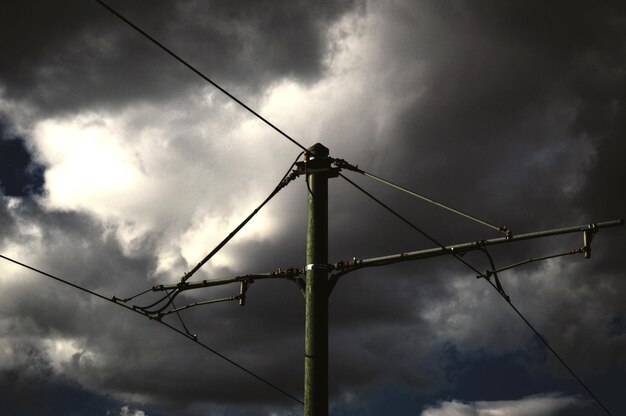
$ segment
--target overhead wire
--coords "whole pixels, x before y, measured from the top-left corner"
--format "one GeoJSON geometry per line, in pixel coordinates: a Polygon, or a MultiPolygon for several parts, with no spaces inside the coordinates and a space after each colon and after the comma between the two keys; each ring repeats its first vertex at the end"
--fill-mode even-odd
{"type": "Polygon", "coordinates": [[[491,271],[494,273],[498,273],[504,271],[534,262],[546,260],[561,257],[578,254],[584,253],[586,249],[582,248],[571,250],[564,252],[543,256],[539,257],[531,258],[511,264],[496,270],[491,271]]]}
{"type": "MultiPolygon", "coordinates": [[[[217,356],[236,367],[280,393],[304,406],[304,402],[280,387],[238,363],[200,341],[197,336],[186,333],[162,320],[154,319],[153,320],[199,345],[204,349],[217,356]]],[[[4,255],[0,254],[0,258],[54,280],[101,299],[119,306],[125,309],[146,317],[151,318],[148,315],[122,303],[118,303],[119,298],[114,297],[110,298],[92,290],[86,288],[54,275],[11,258],[4,255]]]]}
{"type": "Polygon", "coordinates": [[[364,194],[384,208],[423,236],[444,250],[448,250],[451,255],[475,272],[481,275],[481,272],[458,254],[451,250],[450,250],[444,245],[400,214],[376,197],[341,173],[340,171],[338,175],[364,194]]]}
{"type": "Polygon", "coordinates": [[[152,291],[152,288],[148,288],[148,289],[142,291],[130,297],[122,299],[118,299],[124,302],[128,302],[134,299],[147,293],[152,291]]]}
{"type": "Polygon", "coordinates": [[[103,1],[101,0],[94,0],[109,11],[114,15],[134,29],[157,46],[210,84],[263,122],[277,132],[297,146],[305,152],[308,153],[308,149],[278,127],[262,116],[231,93],[197,69],[170,49],[114,9],[103,1]]]}
{"type": "Polygon", "coordinates": [[[175,298],[182,293],[183,290],[177,288],[170,291],[165,291],[166,294],[153,303],[145,306],[133,305],[133,309],[136,309],[149,316],[157,316],[161,315],[163,311],[171,305],[175,308],[174,301],[175,298]],[[150,309],[166,300],[168,301],[163,304],[155,309],[150,309]]]}
{"type": "MultiPolygon", "coordinates": [[[[485,275],[455,253],[451,252],[452,255],[472,270],[478,273],[479,277],[484,277],[487,281],[510,306],[515,312],[537,336],[542,342],[553,354],[587,392],[602,408],[608,415],[612,416],[608,409],[576,374],[571,368],[538,332],[534,327],[515,306],[508,295],[506,294],[497,278],[497,270],[491,256],[485,247],[480,248],[488,257],[492,268],[492,272],[496,277],[496,282],[495,284],[485,275]]],[[[339,172],[339,176],[343,178],[355,187],[401,220],[415,230],[442,248],[446,248],[444,246],[387,205],[339,172]]],[[[584,251],[584,250],[574,250],[553,255],[545,256],[542,258],[530,259],[507,267],[502,270],[505,270],[534,261],[549,259],[566,255],[580,253],[584,251]]],[[[332,287],[336,284],[338,278],[343,272],[339,272],[333,282],[332,287]]]]}
{"type": "Polygon", "coordinates": [[[186,273],[181,278],[181,282],[185,282],[194,274],[220,250],[252,219],[276,194],[292,180],[296,178],[297,172],[291,170],[304,153],[302,151],[296,158],[278,184],[275,188],[262,203],[253,210],[251,214],[242,221],[231,233],[212,249],[210,253],[205,256],[193,269],[186,273]]]}
{"type": "MultiPolygon", "coordinates": [[[[173,299],[170,298],[172,306],[172,308],[174,308],[173,312],[175,312],[182,326],[185,330],[185,331],[188,335],[195,336],[189,330],[186,325],[182,318],[182,317],[179,312],[179,310],[176,306],[173,299]]],[[[166,292],[169,298],[171,292],[167,291],[166,292]]]]}
{"type": "Polygon", "coordinates": [[[179,313],[179,312],[193,307],[205,305],[218,303],[230,301],[235,301],[241,298],[238,296],[232,296],[216,299],[196,302],[164,312],[159,315],[164,316],[174,313],[179,313]]]}
{"type": "MultiPolygon", "coordinates": [[[[508,304],[513,310],[534,333],[543,344],[558,360],[568,371],[574,378],[605,412],[610,416],[613,416],[607,408],[574,371],[548,342],[546,338],[542,336],[521,312],[515,307],[510,298],[502,289],[485,276],[477,276],[480,277],[484,277],[485,279],[508,304]]],[[[493,259],[487,249],[483,247],[481,250],[488,258],[492,268],[492,272],[497,276],[497,271],[493,259]]],[[[551,258],[558,257],[558,255],[551,256],[546,256],[546,259],[551,258]]],[[[508,267],[500,270],[506,270],[513,267],[508,267]]]]}

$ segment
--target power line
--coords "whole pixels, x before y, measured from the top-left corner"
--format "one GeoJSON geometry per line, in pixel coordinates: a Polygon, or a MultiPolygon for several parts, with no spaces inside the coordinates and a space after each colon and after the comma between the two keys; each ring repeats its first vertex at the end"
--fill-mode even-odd
{"type": "Polygon", "coordinates": [[[590,389],[573,370],[549,344],[548,342],[513,304],[509,296],[507,296],[499,285],[497,278],[497,272],[510,269],[532,261],[538,261],[562,256],[570,254],[582,253],[585,249],[573,250],[569,252],[552,255],[517,263],[513,265],[497,270],[493,258],[487,249],[484,247],[480,250],[485,254],[489,261],[492,269],[491,273],[496,277],[497,286],[486,276],[478,276],[479,278],[483,277],[509,305],[513,310],[534,333],[545,346],[552,353],[574,378],[609,416],[613,416],[611,413],[606,407],[595,395],[590,389]]]}
{"type": "Polygon", "coordinates": [[[173,308],[182,326],[187,334],[193,336],[195,339],[195,335],[190,332],[183,320],[181,314],[180,316],[179,310],[174,303],[173,299],[171,299],[170,294],[170,293],[166,291],[166,293],[170,299],[173,308]]]}
{"type": "MultiPolygon", "coordinates": [[[[534,327],[512,303],[509,296],[505,293],[498,280],[496,267],[492,258],[488,251],[483,246],[482,250],[487,256],[490,262],[492,269],[491,273],[495,275],[496,285],[487,276],[480,272],[457,254],[451,251],[451,254],[471,269],[478,273],[479,277],[484,277],[488,282],[511,307],[515,312],[569,372],[575,379],[602,408],[609,416],[613,416],[610,412],[571,368],[538,332],[534,327]]],[[[445,248],[442,244],[427,234],[401,215],[339,172],[339,175],[351,184],[408,225],[415,230],[442,248],[445,248]]],[[[579,250],[573,250],[568,252],[531,259],[506,267],[501,270],[505,270],[535,261],[543,260],[571,254],[582,253],[584,249],[579,250]]],[[[338,277],[345,273],[339,272],[334,279],[333,286],[336,284],[338,277]]]]}
{"type": "MultiPolygon", "coordinates": [[[[201,346],[201,347],[231,364],[270,387],[300,404],[304,405],[303,401],[259,375],[198,340],[197,336],[186,333],[175,327],[161,320],[151,319],[159,323],[201,346]]],[[[109,298],[101,294],[76,284],[69,281],[18,261],[1,254],[0,258],[30,270],[91,295],[124,308],[128,310],[143,316],[147,315],[131,307],[118,302],[118,297],[109,298]]]]}
{"type": "Polygon", "coordinates": [[[491,271],[493,274],[498,273],[527,264],[534,262],[546,260],[565,256],[578,254],[585,253],[585,248],[579,248],[577,249],[571,250],[564,252],[533,258],[531,258],[508,265],[509,266],[502,267],[496,270],[491,271]]]}
{"type": "Polygon", "coordinates": [[[153,37],[101,0],[95,0],[101,5],[121,20],[127,24],[167,53],[220,91],[263,122],[297,146],[308,154],[308,150],[301,144],[275,125],[244,103],[232,94],[197,69],[175,53],[153,37]]]}
{"type": "MultiPolygon", "coordinates": [[[[399,219],[435,244],[446,251],[447,249],[444,245],[414,224],[403,216],[357,184],[349,179],[341,173],[337,174],[367,196],[373,200],[399,219]]],[[[459,255],[449,249],[449,253],[473,271],[481,275],[482,273],[459,255]]]]}
{"type": "Polygon", "coordinates": [[[301,152],[296,158],[278,184],[275,188],[258,207],[253,210],[251,214],[247,217],[223,240],[192,269],[181,278],[181,282],[185,282],[195,273],[219,251],[255,216],[263,206],[269,202],[276,194],[300,174],[296,171],[292,171],[292,169],[303,154],[305,152],[301,152]]]}
{"type": "Polygon", "coordinates": [[[485,279],[499,294],[509,305],[513,310],[535,334],[545,346],[551,352],[576,380],[596,402],[609,416],[612,416],[611,412],[606,407],[577,375],[573,370],[560,356],[549,344],[545,338],[541,336],[539,332],[534,327],[505,295],[498,290],[494,283],[487,279],[485,279]]]}

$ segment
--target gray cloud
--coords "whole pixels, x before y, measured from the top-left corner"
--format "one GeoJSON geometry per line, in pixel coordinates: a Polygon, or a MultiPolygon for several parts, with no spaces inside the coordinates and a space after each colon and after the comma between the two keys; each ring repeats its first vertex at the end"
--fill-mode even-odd
{"type": "MultiPolygon", "coordinates": [[[[623,5],[547,5],[532,2],[449,5],[399,2],[368,5],[367,13],[382,19],[377,34],[382,47],[371,52],[376,86],[364,94],[363,110],[380,95],[406,103],[380,131],[370,117],[359,125],[359,115],[342,108],[337,117],[349,114],[359,135],[345,128],[346,138],[338,137],[333,122],[319,129],[333,153],[423,193],[520,232],[624,215],[623,81],[623,5]]],[[[336,405],[353,396],[367,408],[373,389],[392,380],[414,391],[432,393],[458,388],[441,362],[450,343],[468,356],[527,353],[535,347],[530,334],[512,317],[488,286],[450,258],[354,273],[342,279],[331,297],[331,393],[336,405]]],[[[60,372],[89,389],[114,394],[178,414],[220,413],[235,407],[237,414],[300,411],[244,374],[151,323],[52,283],[36,283],[25,272],[10,272],[21,280],[8,284],[0,309],[3,319],[16,326],[43,352],[53,340],[72,340],[75,350],[60,363],[60,372]]],[[[6,97],[23,99],[47,111],[134,104],[135,100],[165,100],[197,87],[196,80],[94,4],[51,7],[47,3],[31,13],[17,10],[4,34],[23,33],[21,46],[5,49],[15,58],[0,65],[6,97]],[[25,29],[37,25],[39,34],[25,29]]],[[[285,76],[310,84],[323,79],[329,25],[349,10],[349,3],[275,4],[247,3],[212,4],[210,13],[198,2],[162,3],[145,11],[134,4],[116,6],[200,67],[240,91],[263,93],[263,87],[285,76]]],[[[569,259],[531,266],[502,276],[506,290],[546,337],[588,377],[598,377],[612,369],[625,372],[624,345],[623,264],[619,254],[625,243],[622,229],[599,232],[591,262],[569,259]]],[[[41,208],[36,200],[25,199],[11,209],[5,198],[0,206],[3,247],[21,246],[30,261],[108,295],[128,296],[154,284],[158,244],[167,233],[155,229],[140,238],[133,253],[125,252],[111,225],[86,213],[41,208]],[[23,224],[42,230],[40,236],[23,224]]],[[[303,300],[291,282],[256,282],[245,309],[229,303],[184,312],[185,323],[208,344],[297,394],[301,394],[303,300]]],[[[331,197],[331,260],[373,256],[433,246],[338,179],[333,179],[331,197]]],[[[253,239],[237,245],[237,270],[221,269],[224,275],[303,265],[305,188],[300,181],[265,208],[280,212],[280,229],[271,241],[253,239]]],[[[446,244],[491,237],[495,234],[362,180],[356,179],[446,244]]],[[[580,245],[579,236],[494,249],[497,265],[580,245]]],[[[173,151],[199,166],[206,157],[192,138],[172,142],[173,151]]],[[[512,404],[447,402],[425,414],[456,407],[473,415],[512,404]]],[[[564,377],[544,354],[524,367],[542,377],[560,380],[564,377]]],[[[550,409],[578,409],[581,400],[548,395],[550,409]]],[[[236,287],[196,293],[180,300],[201,300],[236,293],[236,287]]],[[[213,170],[238,172],[216,149],[208,162],[213,170]]],[[[223,179],[208,190],[226,192],[235,181],[223,179]]],[[[486,260],[474,254],[467,259],[486,269],[486,260]]],[[[215,202],[206,209],[226,210],[215,202]]]]}
{"type": "MultiPolygon", "coordinates": [[[[22,100],[47,112],[72,111],[103,107],[122,107],[136,101],[171,98],[207,86],[201,80],[95,2],[71,1],[60,4],[41,2],[24,5],[15,4],[5,10],[0,37],[0,45],[5,57],[0,65],[0,82],[8,98],[22,100]]],[[[325,35],[327,27],[355,5],[350,1],[323,1],[312,5],[296,2],[210,2],[188,1],[174,3],[163,1],[126,4],[111,2],[112,6],[195,66],[239,93],[261,91],[263,87],[277,79],[289,76],[308,83],[323,74],[328,45],[325,35]]]]}
{"type": "Polygon", "coordinates": [[[526,397],[519,400],[488,402],[465,403],[456,401],[449,401],[441,403],[438,407],[430,408],[422,412],[422,416],[454,415],[457,416],[484,416],[494,414],[505,414],[513,416],[542,415],[578,415],[589,414],[588,403],[578,397],[566,397],[555,395],[548,395],[544,396],[536,396],[526,397]]]}

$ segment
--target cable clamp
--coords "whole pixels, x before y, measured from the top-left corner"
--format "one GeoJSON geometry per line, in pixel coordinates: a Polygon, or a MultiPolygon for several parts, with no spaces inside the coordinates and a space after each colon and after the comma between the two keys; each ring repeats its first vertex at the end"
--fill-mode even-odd
{"type": "Polygon", "coordinates": [[[333,157],[332,162],[336,167],[340,169],[344,169],[354,171],[359,173],[363,173],[363,171],[357,167],[359,166],[357,165],[355,166],[342,159],[334,158],[333,157]]]}
{"type": "Polygon", "coordinates": [[[500,231],[505,234],[506,241],[507,240],[511,240],[513,237],[513,233],[505,226],[501,226],[500,228],[499,226],[499,231],[500,231]]]}
{"type": "Polygon", "coordinates": [[[598,229],[596,223],[590,224],[587,228],[583,230],[583,252],[585,258],[591,258],[591,243],[594,236],[598,229]]]}
{"type": "Polygon", "coordinates": [[[305,266],[305,270],[307,271],[316,270],[322,270],[327,271],[331,268],[329,264],[309,264],[305,266]]]}
{"type": "Polygon", "coordinates": [[[239,301],[239,305],[241,306],[245,306],[246,302],[246,297],[247,291],[252,283],[254,283],[254,280],[241,280],[240,283],[240,294],[237,296],[232,297],[232,300],[238,299],[239,301]]]}

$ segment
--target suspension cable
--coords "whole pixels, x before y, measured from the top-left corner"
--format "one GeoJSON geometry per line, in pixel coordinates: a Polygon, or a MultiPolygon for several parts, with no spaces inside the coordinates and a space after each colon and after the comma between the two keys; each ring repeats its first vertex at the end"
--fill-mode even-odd
{"type": "Polygon", "coordinates": [[[376,202],[388,211],[432,242],[441,248],[448,251],[454,257],[473,271],[481,275],[482,273],[458,254],[446,248],[444,245],[397,212],[383,202],[339,172],[338,175],[367,196],[376,202]]]}
{"type": "MultiPolygon", "coordinates": [[[[505,292],[501,285],[497,276],[497,270],[491,256],[484,246],[481,250],[486,254],[489,259],[496,282],[495,285],[487,276],[480,272],[473,266],[455,253],[451,252],[452,255],[472,270],[478,272],[479,277],[484,277],[485,279],[511,307],[516,313],[536,335],[587,392],[602,408],[609,416],[613,416],[610,412],[585,384],[549,344],[523,315],[512,303],[509,296],[505,292]]],[[[420,229],[384,203],[340,173],[338,174],[351,184],[408,225],[433,242],[442,248],[446,247],[420,229]]],[[[573,251],[549,256],[545,256],[545,258],[552,258],[570,254],[574,254],[583,251],[574,250],[573,251]]],[[[503,269],[509,269],[518,265],[540,260],[541,259],[531,259],[503,269]]],[[[342,273],[340,272],[333,276],[332,286],[334,286],[342,273]]]]}
{"type": "Polygon", "coordinates": [[[165,312],[161,312],[158,316],[165,316],[170,314],[175,313],[180,316],[179,312],[193,307],[205,305],[225,302],[230,301],[235,301],[240,299],[240,296],[231,296],[217,299],[195,302],[181,307],[175,308],[175,305],[173,305],[175,309],[169,310],[165,312]]]}
{"type": "MultiPolygon", "coordinates": [[[[170,298],[173,310],[176,314],[181,324],[185,331],[188,335],[195,336],[195,335],[190,332],[182,318],[182,317],[179,312],[179,310],[176,306],[173,299],[171,298],[170,298]]],[[[166,293],[168,297],[170,296],[170,292],[166,290],[166,293]]]]}
{"type": "MultiPolygon", "coordinates": [[[[515,306],[498,283],[496,286],[490,279],[485,276],[478,276],[479,278],[483,277],[506,302],[531,330],[544,345],[558,360],[568,371],[574,378],[605,412],[610,416],[613,416],[607,408],[574,371],[550,345],[547,341],[515,306]]],[[[483,247],[481,251],[485,253],[488,258],[492,268],[492,272],[497,277],[497,271],[493,259],[487,249],[483,247]]],[[[552,258],[558,256],[546,256],[546,258],[552,258]]],[[[512,267],[508,267],[500,270],[505,270],[512,267]]]]}
{"type": "Polygon", "coordinates": [[[252,213],[247,217],[223,240],[192,269],[181,278],[180,282],[185,282],[195,273],[219,251],[255,216],[263,206],[265,206],[276,194],[290,182],[298,176],[297,170],[292,171],[292,169],[303,154],[305,152],[301,152],[289,168],[276,187],[260,205],[252,211],[252,213]]]}
{"type": "Polygon", "coordinates": [[[571,255],[580,254],[585,252],[585,248],[579,248],[563,252],[549,255],[538,257],[531,258],[511,264],[507,266],[492,271],[493,273],[497,273],[518,267],[527,264],[534,262],[546,260],[571,255]]]}
{"type": "MultiPolygon", "coordinates": [[[[259,375],[250,370],[219,352],[198,340],[197,336],[186,333],[175,327],[161,320],[153,320],[164,326],[190,340],[196,343],[206,350],[226,361],[270,387],[300,404],[304,405],[303,401],[259,375]]],[[[59,282],[106,301],[114,304],[143,316],[150,318],[148,315],[122,303],[117,302],[121,299],[114,297],[110,298],[64,279],[0,254],[0,258],[6,260],[22,267],[59,282]]]]}
{"type": "Polygon", "coordinates": [[[113,14],[138,32],[157,46],[206,81],[223,93],[274,130],[297,146],[308,154],[308,150],[301,144],[275,125],[240,100],[221,86],[201,72],[182,58],[146,32],[101,0],[96,0],[99,4],[108,10],[113,14]]]}
{"type": "Polygon", "coordinates": [[[513,235],[509,229],[505,226],[497,226],[469,214],[463,212],[433,199],[417,193],[397,184],[361,169],[356,166],[351,165],[344,160],[340,159],[335,159],[334,161],[336,165],[342,168],[356,172],[396,189],[422,200],[449,211],[502,233],[508,238],[511,238],[513,235]]]}

